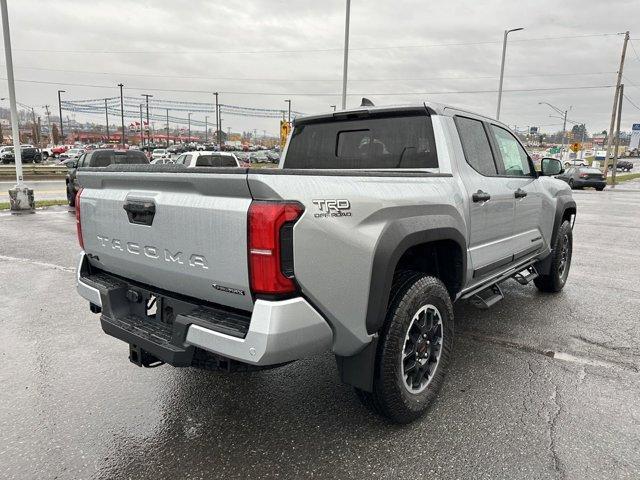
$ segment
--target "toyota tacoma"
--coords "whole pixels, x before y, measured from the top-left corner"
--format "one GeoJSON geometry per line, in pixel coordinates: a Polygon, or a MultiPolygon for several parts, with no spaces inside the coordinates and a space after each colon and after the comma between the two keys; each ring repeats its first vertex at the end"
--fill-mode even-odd
{"type": "Polygon", "coordinates": [[[541,292],[559,292],[566,283],[572,257],[572,227],[577,208],[567,184],[553,177],[563,172],[559,160],[544,158],[537,173],[528,153],[506,125],[486,117],[439,104],[428,103],[396,107],[365,107],[296,119],[277,169],[187,168],[182,165],[120,165],[78,170],[79,191],[76,198],[77,234],[82,251],[77,271],[77,290],[99,316],[103,331],[129,344],[129,360],[139,366],[169,365],[231,371],[270,368],[329,350],[335,355],[340,380],[355,387],[357,395],[368,407],[400,424],[415,420],[425,412],[443,383],[454,345],[453,302],[465,299],[484,309],[503,299],[501,283],[512,278],[523,285],[532,281],[541,292]]]}

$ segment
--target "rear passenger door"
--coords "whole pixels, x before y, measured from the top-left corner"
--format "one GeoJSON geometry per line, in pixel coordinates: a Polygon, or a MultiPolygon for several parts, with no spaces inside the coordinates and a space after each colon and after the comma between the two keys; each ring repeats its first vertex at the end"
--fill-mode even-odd
{"type": "Polygon", "coordinates": [[[466,162],[459,162],[459,169],[466,191],[469,208],[469,246],[473,270],[473,280],[476,281],[506,267],[512,260],[514,248],[512,239],[515,204],[514,192],[500,175],[494,152],[494,143],[490,139],[489,125],[480,120],[456,115],[455,120],[466,162]]]}
{"type": "Polygon", "coordinates": [[[515,216],[513,224],[513,244],[514,262],[526,257],[540,250],[544,243],[541,231],[542,197],[536,174],[525,150],[515,136],[502,126],[491,124],[490,129],[495,147],[496,157],[498,161],[498,169],[507,190],[511,191],[515,201],[515,216]]]}

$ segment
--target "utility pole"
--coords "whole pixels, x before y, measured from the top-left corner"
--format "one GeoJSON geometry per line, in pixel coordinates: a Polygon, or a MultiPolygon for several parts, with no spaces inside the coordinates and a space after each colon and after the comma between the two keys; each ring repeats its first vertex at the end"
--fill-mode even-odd
{"type": "Polygon", "coordinates": [[[140,96],[144,96],[146,100],[146,110],[147,130],[147,145],[150,145],[151,141],[150,134],[149,111],[149,98],[154,96],[153,95],[147,94],[143,94],[140,96]]]}
{"type": "Polygon", "coordinates": [[[606,180],[608,168],[609,153],[611,148],[613,138],[615,118],[616,118],[616,112],[619,102],[618,98],[619,94],[625,59],[627,46],[629,39],[629,31],[626,31],[625,34],[618,73],[616,87],[614,97],[610,126],[604,163],[603,174],[606,180]]]}
{"type": "Polygon", "coordinates": [[[12,133],[14,148],[16,175],[17,184],[8,191],[12,213],[35,211],[35,206],[33,198],[33,190],[28,189],[23,181],[23,176],[21,150],[18,122],[18,115],[16,102],[12,54],[10,36],[7,0],[0,0],[4,45],[10,107],[11,113],[12,133]]]}
{"type": "Polygon", "coordinates": [[[141,104],[139,105],[140,113],[140,146],[144,145],[143,144],[143,104],[141,104]]]}
{"type": "Polygon", "coordinates": [[[106,129],[107,139],[107,143],[109,143],[110,139],[109,126],[108,107],[108,101],[105,97],[104,101],[105,105],[106,129]]]}
{"type": "Polygon", "coordinates": [[[63,125],[63,121],[61,105],[61,93],[67,93],[63,90],[59,90],[57,91],[58,95],[59,112],[60,120],[60,137],[62,141],[63,145],[65,142],[64,132],[63,125]]]}
{"type": "Polygon", "coordinates": [[[615,146],[612,169],[612,186],[615,187],[616,183],[617,162],[618,158],[619,147],[620,141],[620,130],[621,116],[623,100],[624,88],[624,84],[620,84],[619,89],[617,115],[617,122],[616,131],[615,146]]]}
{"type": "Polygon", "coordinates": [[[118,85],[120,88],[121,111],[121,117],[122,135],[121,140],[122,138],[122,147],[124,150],[125,146],[125,129],[124,122],[123,91],[123,85],[124,84],[120,83],[118,85]]]}
{"type": "Polygon", "coordinates": [[[505,62],[507,42],[507,38],[509,33],[522,30],[524,29],[521,27],[504,31],[503,44],[501,64],[501,68],[499,84],[498,97],[496,118],[498,121],[500,117],[501,102],[503,83],[505,62]]]}
{"type": "Polygon", "coordinates": [[[219,113],[218,92],[214,93],[215,98],[215,102],[216,124],[216,134],[219,147],[220,150],[222,150],[221,145],[221,141],[220,124],[221,118],[219,113]]]}
{"type": "Polygon", "coordinates": [[[205,116],[205,143],[208,143],[208,116],[205,116]]]}
{"type": "Polygon", "coordinates": [[[49,138],[51,145],[53,145],[52,136],[51,123],[50,118],[50,114],[49,105],[46,105],[44,106],[47,118],[48,128],[49,134],[49,138]]]}
{"type": "Polygon", "coordinates": [[[288,123],[292,122],[291,121],[291,101],[292,100],[288,99],[284,101],[288,103],[288,123]]]}
{"type": "Polygon", "coordinates": [[[343,78],[342,101],[342,110],[346,109],[347,84],[348,64],[349,35],[350,17],[350,0],[346,0],[345,34],[344,48],[343,71],[343,78]]]}
{"type": "Polygon", "coordinates": [[[166,109],[166,148],[168,148],[169,144],[169,109],[166,109]]]}

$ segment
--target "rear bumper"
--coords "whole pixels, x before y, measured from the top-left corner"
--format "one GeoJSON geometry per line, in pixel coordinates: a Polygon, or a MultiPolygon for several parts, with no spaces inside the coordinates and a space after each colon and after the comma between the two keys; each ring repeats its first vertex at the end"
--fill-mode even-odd
{"type": "Polygon", "coordinates": [[[256,300],[252,313],[225,309],[216,306],[199,304],[193,299],[173,296],[169,293],[155,290],[151,287],[130,283],[126,280],[106,273],[92,273],[86,255],[82,252],[77,273],[77,290],[80,295],[102,311],[101,322],[103,331],[141,349],[162,361],[177,366],[190,366],[195,346],[224,357],[254,365],[270,365],[288,362],[328,350],[332,343],[332,331],[320,314],[304,299],[299,297],[280,301],[256,300]],[[147,314],[146,304],[152,296],[156,298],[158,313],[153,316],[147,314]]]}
{"type": "Polygon", "coordinates": [[[600,180],[574,180],[574,187],[587,187],[602,188],[606,187],[606,181],[600,180]]]}

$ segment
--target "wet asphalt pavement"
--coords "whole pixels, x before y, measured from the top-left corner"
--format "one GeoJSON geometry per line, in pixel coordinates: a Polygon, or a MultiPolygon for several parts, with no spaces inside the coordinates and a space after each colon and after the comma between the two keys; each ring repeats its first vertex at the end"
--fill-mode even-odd
{"type": "Polygon", "coordinates": [[[328,353],[265,372],[231,375],[168,367],[141,369],[128,362],[128,346],[102,333],[97,317],[74,291],[74,267],[77,248],[73,214],[60,207],[26,216],[0,215],[0,478],[299,478],[472,478],[476,479],[555,478],[584,479],[640,478],[640,190],[575,192],[579,216],[575,228],[573,263],[565,291],[557,295],[542,295],[532,286],[521,287],[512,280],[504,284],[505,300],[486,312],[461,302],[455,306],[457,338],[451,370],[437,402],[423,420],[404,427],[394,426],[363,409],[350,387],[340,384],[333,357],[328,353]]]}

